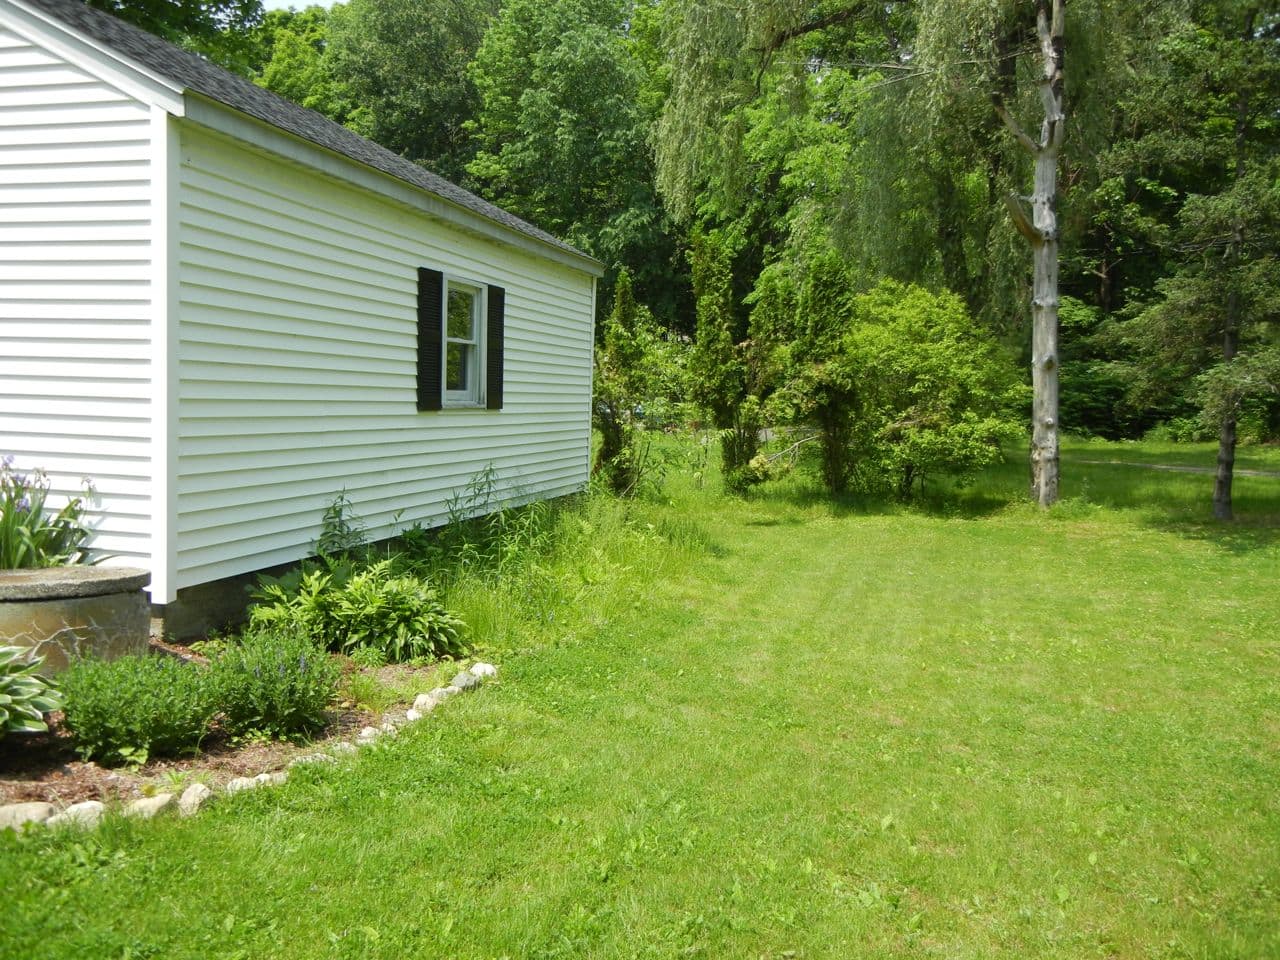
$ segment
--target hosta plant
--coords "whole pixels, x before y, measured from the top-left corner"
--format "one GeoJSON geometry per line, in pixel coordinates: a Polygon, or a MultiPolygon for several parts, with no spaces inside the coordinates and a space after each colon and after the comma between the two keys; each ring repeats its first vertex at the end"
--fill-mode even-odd
{"type": "Polygon", "coordinates": [[[0,737],[11,732],[42,732],[48,730],[43,714],[62,708],[60,695],[49,681],[35,674],[42,660],[27,661],[28,650],[23,647],[0,646],[0,737]]]}

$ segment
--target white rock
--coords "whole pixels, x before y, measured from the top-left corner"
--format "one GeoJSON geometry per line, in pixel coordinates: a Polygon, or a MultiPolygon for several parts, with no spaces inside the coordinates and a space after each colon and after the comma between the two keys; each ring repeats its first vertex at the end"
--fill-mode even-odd
{"type": "Polygon", "coordinates": [[[432,711],[440,703],[442,698],[436,691],[431,691],[433,692],[420,694],[415,698],[412,708],[420,714],[424,714],[432,711]]]}
{"type": "Polygon", "coordinates": [[[173,804],[174,798],[173,793],[161,793],[156,795],[135,800],[126,805],[123,812],[126,816],[137,817],[143,819],[150,819],[173,804]]]}
{"type": "Polygon", "coordinates": [[[106,807],[101,801],[91,800],[70,805],[64,812],[50,817],[46,822],[49,826],[54,827],[65,824],[88,828],[96,826],[100,822],[106,807]]]}
{"type": "Polygon", "coordinates": [[[227,783],[225,789],[228,794],[232,794],[246,790],[250,790],[258,787],[258,782],[255,778],[247,777],[237,777],[227,783]]]}
{"type": "Polygon", "coordinates": [[[445,688],[448,695],[453,696],[459,694],[463,692],[463,688],[456,686],[449,686],[451,687],[445,688]]]}
{"type": "Polygon", "coordinates": [[[283,771],[277,771],[275,772],[264,772],[254,777],[255,782],[261,785],[270,786],[278,786],[284,784],[287,780],[288,774],[283,771]]]}
{"type": "Polygon", "coordinates": [[[419,721],[424,715],[414,708],[409,708],[406,713],[406,721],[411,722],[419,721]]]}
{"type": "Polygon", "coordinates": [[[203,783],[196,782],[190,785],[185,789],[178,801],[178,812],[184,817],[194,815],[208,798],[213,795],[213,790],[203,783]]]}
{"type": "Polygon", "coordinates": [[[482,679],[495,677],[498,671],[496,666],[485,662],[478,662],[468,669],[472,675],[482,679]]]}
{"type": "Polygon", "coordinates": [[[439,702],[460,692],[458,688],[450,686],[451,687],[438,687],[429,692],[427,696],[433,697],[439,702]]]}
{"type": "Polygon", "coordinates": [[[363,744],[372,743],[379,735],[378,729],[371,726],[367,726],[362,728],[357,736],[357,742],[363,744]]]}
{"type": "Polygon", "coordinates": [[[344,741],[340,741],[329,746],[329,751],[333,754],[350,754],[356,752],[356,746],[350,742],[344,741]]]}
{"type": "Polygon", "coordinates": [[[388,723],[383,723],[379,729],[385,736],[395,737],[398,731],[395,725],[388,723]]]}
{"type": "Polygon", "coordinates": [[[0,806],[0,830],[8,828],[20,832],[25,824],[45,822],[58,813],[56,808],[53,804],[45,802],[25,802],[0,806]]]}

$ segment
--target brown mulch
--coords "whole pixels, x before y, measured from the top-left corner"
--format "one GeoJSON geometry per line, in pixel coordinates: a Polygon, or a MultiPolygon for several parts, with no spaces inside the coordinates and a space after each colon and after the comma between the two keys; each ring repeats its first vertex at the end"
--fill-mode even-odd
{"type": "MultiPolygon", "coordinates": [[[[329,723],[306,743],[278,742],[233,743],[226,735],[214,729],[195,757],[158,758],[140,766],[107,768],[76,757],[72,736],[61,723],[61,713],[51,713],[48,733],[13,735],[0,738],[0,804],[42,800],[62,806],[86,800],[125,801],[160,792],[180,792],[188,783],[199,781],[215,788],[234,778],[285,769],[289,761],[300,754],[311,753],[336,740],[351,740],[362,727],[379,724],[382,719],[348,701],[342,701],[329,711],[329,723]]],[[[406,674],[420,675],[426,690],[434,670],[391,666],[368,672],[385,683],[404,679],[406,674]]],[[[163,653],[200,661],[204,659],[181,647],[153,642],[153,646],[164,646],[163,653]]],[[[408,705],[402,704],[387,713],[403,713],[408,705]]],[[[359,668],[344,663],[344,674],[359,668]]]]}

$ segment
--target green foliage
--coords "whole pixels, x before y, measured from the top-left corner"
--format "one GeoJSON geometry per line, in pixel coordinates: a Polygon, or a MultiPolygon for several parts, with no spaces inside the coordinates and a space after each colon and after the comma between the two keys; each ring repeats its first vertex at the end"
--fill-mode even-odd
{"type": "Polygon", "coordinates": [[[735,245],[731,236],[721,232],[697,232],[694,236],[689,255],[696,303],[696,332],[689,367],[692,399],[709,411],[720,442],[723,480],[729,492],[741,493],[757,479],[757,472],[747,468],[758,451],[761,425],[759,397],[755,394],[748,346],[737,342],[738,319],[733,292],[732,262],[735,245]]]}
{"type": "Polygon", "coordinates": [[[603,324],[602,343],[597,347],[593,396],[593,424],[601,438],[592,471],[614,493],[627,496],[660,481],[666,463],[652,442],[650,427],[666,423],[677,383],[683,378],[683,369],[671,348],[671,340],[662,336],[648,309],[635,302],[629,273],[623,268],[615,286],[613,308],[603,324]]]}
{"type": "Polygon", "coordinates": [[[98,758],[109,762],[141,763],[154,756],[193,753],[199,748],[217,711],[217,691],[208,669],[164,656],[125,656],[112,661],[82,660],[72,664],[58,679],[63,693],[65,723],[74,735],[77,750],[84,759],[98,758]]]}
{"type": "Polygon", "coordinates": [[[62,708],[62,702],[60,694],[55,684],[37,675],[42,660],[28,661],[29,650],[21,647],[0,646],[0,739],[9,733],[42,732],[48,729],[43,714],[62,708]]]}
{"type": "Polygon", "coordinates": [[[340,669],[323,649],[300,631],[258,629],[245,633],[213,662],[210,677],[226,729],[235,736],[256,733],[282,738],[320,728],[326,723],[325,710],[336,692],[340,669]]]}
{"type": "Polygon", "coordinates": [[[772,408],[786,420],[817,425],[823,442],[823,480],[834,493],[851,486],[869,492],[887,490],[906,497],[933,475],[969,473],[999,459],[1001,443],[1020,436],[1017,419],[1026,396],[1009,359],[972,322],[957,296],[886,281],[867,294],[849,295],[839,260],[825,256],[814,261],[803,281],[794,328],[804,328],[808,335],[790,348],[786,380],[771,401],[772,408]]]}
{"type": "Polygon", "coordinates": [[[344,490],[336,496],[323,513],[321,524],[321,531],[316,548],[319,555],[323,557],[339,557],[359,550],[367,545],[367,537],[365,528],[344,490]]]}
{"type": "Polygon", "coordinates": [[[249,71],[253,53],[251,30],[263,18],[262,0],[92,0],[91,5],[205,57],[235,72],[245,73],[249,71]]]}
{"type": "Polygon", "coordinates": [[[324,56],[344,123],[357,132],[457,183],[463,179],[465,165],[473,150],[465,124],[480,106],[476,90],[467,69],[498,6],[495,0],[354,0],[334,7],[328,15],[328,40],[324,56]]]}
{"type": "Polygon", "coordinates": [[[486,198],[565,239],[613,267],[627,266],[643,299],[671,319],[683,285],[675,281],[679,268],[673,233],[655,191],[649,133],[661,103],[657,57],[643,31],[633,32],[633,13],[646,20],[641,9],[621,0],[510,0],[486,34],[468,73],[479,92],[479,108],[467,125],[479,148],[466,168],[486,198]]]}
{"type": "MultiPolygon", "coordinates": [[[[87,554],[83,546],[91,532],[84,522],[85,506],[81,497],[72,497],[56,512],[46,503],[52,483],[42,469],[26,475],[16,472],[12,455],[6,455],[0,461],[0,570],[47,567],[83,562],[87,554]]],[[[85,481],[91,494],[93,487],[85,481]]]]}
{"type": "Polygon", "coordinates": [[[388,660],[398,662],[420,657],[457,655],[465,652],[464,625],[444,608],[435,589],[421,576],[396,570],[396,560],[389,558],[349,573],[312,569],[301,575],[294,588],[280,581],[265,583],[256,594],[259,602],[250,609],[250,627],[273,633],[295,633],[324,648],[346,652],[371,646],[381,650],[388,660]]]}

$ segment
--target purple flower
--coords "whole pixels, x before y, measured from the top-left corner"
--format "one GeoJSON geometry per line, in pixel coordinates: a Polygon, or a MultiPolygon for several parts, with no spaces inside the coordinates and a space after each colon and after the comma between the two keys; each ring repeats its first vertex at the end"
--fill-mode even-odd
{"type": "Polygon", "coordinates": [[[30,508],[30,501],[27,496],[23,496],[16,502],[15,507],[16,512],[21,513],[29,512],[30,508]]]}

